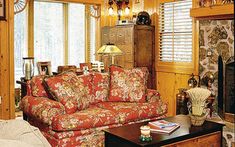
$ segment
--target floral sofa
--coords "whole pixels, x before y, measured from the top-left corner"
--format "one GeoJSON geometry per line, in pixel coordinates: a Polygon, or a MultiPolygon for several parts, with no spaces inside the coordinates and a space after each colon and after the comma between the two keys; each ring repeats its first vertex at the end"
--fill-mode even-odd
{"type": "Polygon", "coordinates": [[[147,81],[148,72],[146,68],[124,69],[117,66],[111,66],[109,72],[110,73],[91,73],[87,75],[82,75],[78,76],[74,73],[69,71],[55,76],[35,76],[28,83],[27,95],[21,101],[21,106],[24,113],[27,117],[29,122],[33,125],[39,128],[42,133],[47,139],[52,146],[104,146],[104,132],[101,130],[139,122],[163,118],[167,112],[167,105],[161,101],[160,94],[155,90],[147,89],[146,85],[147,81]]]}

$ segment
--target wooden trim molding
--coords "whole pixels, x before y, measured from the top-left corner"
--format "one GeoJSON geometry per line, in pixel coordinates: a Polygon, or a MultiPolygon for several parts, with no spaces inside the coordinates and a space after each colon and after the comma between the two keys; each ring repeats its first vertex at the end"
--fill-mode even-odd
{"type": "Polygon", "coordinates": [[[192,8],[190,12],[190,16],[192,17],[199,18],[203,18],[210,17],[210,19],[217,19],[221,17],[223,18],[226,17],[232,17],[234,13],[234,4],[225,4],[223,5],[207,7],[197,8],[192,8]]]}
{"type": "Polygon", "coordinates": [[[28,21],[27,19],[28,23],[28,56],[30,57],[34,57],[34,1],[30,0],[28,4],[28,8],[25,9],[28,11],[28,21]]]}
{"type": "Polygon", "coordinates": [[[76,3],[91,4],[103,4],[101,3],[105,0],[39,0],[42,1],[55,2],[70,3],[76,3]]]}
{"type": "Polygon", "coordinates": [[[63,25],[64,31],[64,64],[67,65],[68,65],[68,53],[69,55],[68,48],[68,4],[63,4],[63,14],[64,20],[63,18],[64,22],[64,27],[63,25]]]}
{"type": "Polygon", "coordinates": [[[90,25],[91,25],[90,21],[91,21],[90,17],[89,13],[90,15],[90,5],[85,5],[85,61],[86,63],[90,62],[90,32],[91,28],[90,25]]]}

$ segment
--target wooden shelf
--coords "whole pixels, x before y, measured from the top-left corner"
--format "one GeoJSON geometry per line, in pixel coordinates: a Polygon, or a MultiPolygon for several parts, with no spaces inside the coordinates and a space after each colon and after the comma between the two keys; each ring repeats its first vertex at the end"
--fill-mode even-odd
{"type": "Polygon", "coordinates": [[[208,7],[196,8],[192,8],[190,11],[190,16],[196,18],[209,18],[207,17],[211,18],[224,17],[229,17],[234,18],[234,4],[226,4],[224,5],[214,6],[208,7]]]}

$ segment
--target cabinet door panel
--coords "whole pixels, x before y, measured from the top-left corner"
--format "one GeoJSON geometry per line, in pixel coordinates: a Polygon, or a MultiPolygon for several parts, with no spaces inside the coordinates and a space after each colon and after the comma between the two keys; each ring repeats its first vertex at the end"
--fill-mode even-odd
{"type": "Polygon", "coordinates": [[[151,30],[139,30],[135,32],[135,36],[138,36],[138,39],[135,40],[135,56],[136,66],[148,66],[148,68],[152,68],[153,65],[152,60],[153,62],[153,57],[154,55],[152,53],[153,47],[153,43],[152,32],[151,30]]]}

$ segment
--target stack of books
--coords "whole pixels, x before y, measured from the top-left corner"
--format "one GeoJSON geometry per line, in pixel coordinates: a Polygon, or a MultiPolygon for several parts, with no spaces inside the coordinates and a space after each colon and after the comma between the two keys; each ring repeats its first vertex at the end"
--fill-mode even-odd
{"type": "Polygon", "coordinates": [[[181,126],[177,123],[169,122],[165,120],[156,120],[158,121],[149,122],[148,125],[150,127],[150,131],[154,133],[164,133],[169,134],[173,132],[175,130],[181,126]]]}

